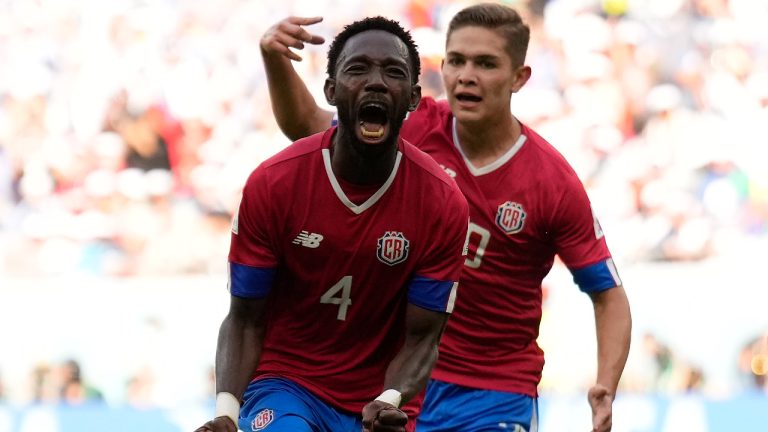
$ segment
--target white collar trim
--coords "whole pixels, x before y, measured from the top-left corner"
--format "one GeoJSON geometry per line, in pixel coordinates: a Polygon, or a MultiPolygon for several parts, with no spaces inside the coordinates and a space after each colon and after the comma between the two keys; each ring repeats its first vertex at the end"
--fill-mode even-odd
{"type": "Polygon", "coordinates": [[[494,171],[510,160],[522,147],[527,139],[525,135],[521,134],[516,142],[506,153],[490,164],[477,169],[466,156],[461,147],[457,131],[457,123],[454,116],[452,126],[452,131],[454,144],[458,150],[462,157],[471,174],[475,176],[480,176],[494,171]]]}
{"type": "Polygon", "coordinates": [[[389,189],[395,178],[402,158],[402,154],[399,150],[396,155],[396,159],[393,168],[386,182],[370,197],[361,205],[354,204],[345,194],[332,170],[331,157],[329,149],[322,149],[322,153],[325,169],[333,189],[340,201],[356,214],[360,214],[375,204],[386,192],[389,189]]]}

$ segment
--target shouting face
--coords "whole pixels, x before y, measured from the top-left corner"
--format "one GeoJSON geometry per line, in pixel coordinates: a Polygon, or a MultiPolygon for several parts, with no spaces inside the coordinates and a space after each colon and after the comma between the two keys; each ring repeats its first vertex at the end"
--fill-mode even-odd
{"type": "Polygon", "coordinates": [[[409,65],[409,55],[406,45],[396,36],[383,30],[369,30],[353,36],[346,42],[337,62],[335,78],[329,78],[326,82],[325,93],[329,103],[337,107],[340,127],[344,133],[353,136],[361,145],[370,146],[394,142],[407,112],[416,108],[420,98],[420,87],[414,83],[413,73],[409,65]]]}

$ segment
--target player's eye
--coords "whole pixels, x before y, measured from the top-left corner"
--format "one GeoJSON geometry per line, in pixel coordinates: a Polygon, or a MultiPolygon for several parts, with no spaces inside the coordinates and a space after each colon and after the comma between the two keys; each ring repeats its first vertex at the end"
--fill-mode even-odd
{"type": "Polygon", "coordinates": [[[347,66],[344,70],[346,73],[351,74],[358,74],[363,73],[367,70],[366,69],[363,65],[357,64],[352,64],[354,65],[347,66]]]}
{"type": "Polygon", "coordinates": [[[447,63],[452,66],[458,66],[464,63],[463,59],[457,57],[453,57],[448,59],[447,63]]]}
{"type": "Polygon", "coordinates": [[[390,67],[386,69],[386,73],[390,76],[397,78],[405,78],[407,75],[405,70],[401,68],[397,67],[390,67]]]}

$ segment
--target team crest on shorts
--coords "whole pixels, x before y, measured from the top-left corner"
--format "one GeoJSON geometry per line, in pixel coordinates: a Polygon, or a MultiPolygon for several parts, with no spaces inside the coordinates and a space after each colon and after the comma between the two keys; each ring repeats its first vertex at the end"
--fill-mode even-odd
{"type": "Polygon", "coordinates": [[[260,431],[265,429],[274,419],[274,411],[271,409],[265,409],[257,413],[251,424],[252,431],[260,431]]]}
{"type": "Polygon", "coordinates": [[[507,234],[515,234],[522,231],[526,214],[521,204],[509,201],[508,201],[498,206],[496,218],[496,224],[507,234]]]}
{"type": "Polygon", "coordinates": [[[402,232],[388,231],[377,241],[377,257],[381,262],[390,266],[393,266],[407,260],[409,249],[409,241],[404,236],[402,232]]]}

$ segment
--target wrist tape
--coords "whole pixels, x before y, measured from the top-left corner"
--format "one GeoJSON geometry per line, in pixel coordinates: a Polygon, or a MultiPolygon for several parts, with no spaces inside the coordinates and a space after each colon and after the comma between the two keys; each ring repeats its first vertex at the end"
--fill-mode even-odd
{"type": "Polygon", "coordinates": [[[402,394],[398,391],[393,389],[387,389],[380,395],[374,400],[376,400],[388,403],[398,408],[399,409],[402,398],[402,394]]]}
{"type": "Polygon", "coordinates": [[[226,392],[220,392],[216,394],[215,410],[215,414],[214,418],[224,416],[229,417],[234,422],[235,426],[239,428],[238,423],[240,404],[237,398],[233,394],[226,392]]]}

